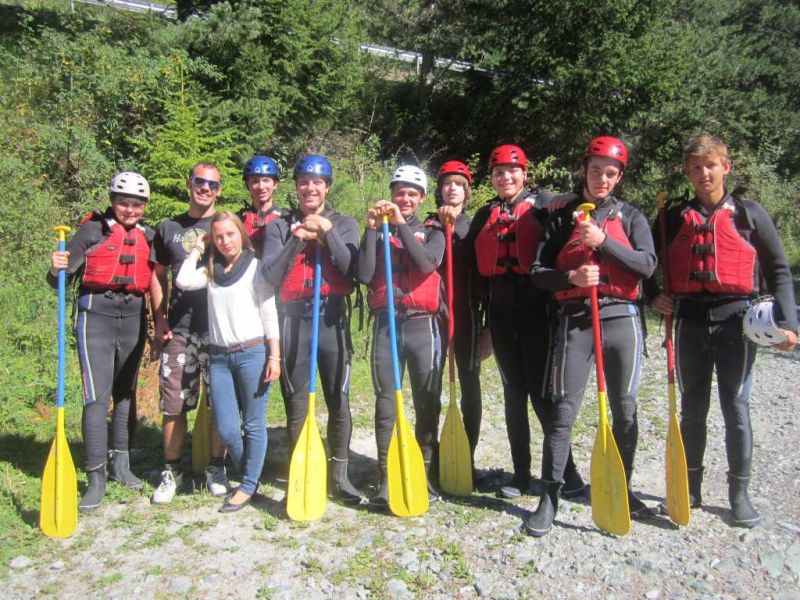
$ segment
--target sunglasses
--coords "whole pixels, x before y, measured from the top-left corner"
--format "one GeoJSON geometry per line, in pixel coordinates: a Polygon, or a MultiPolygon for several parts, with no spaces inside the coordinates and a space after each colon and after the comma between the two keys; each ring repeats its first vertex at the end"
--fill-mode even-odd
{"type": "Polygon", "coordinates": [[[191,179],[191,183],[193,187],[201,188],[206,185],[208,186],[211,191],[219,191],[221,188],[221,183],[218,181],[206,179],[198,176],[193,176],[191,179]]]}

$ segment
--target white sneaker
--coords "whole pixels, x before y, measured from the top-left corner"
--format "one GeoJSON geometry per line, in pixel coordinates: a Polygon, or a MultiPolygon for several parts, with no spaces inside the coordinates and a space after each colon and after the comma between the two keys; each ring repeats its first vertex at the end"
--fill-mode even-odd
{"type": "Polygon", "coordinates": [[[207,490],[212,496],[217,497],[225,496],[231,489],[224,466],[220,467],[214,465],[209,465],[205,470],[207,490]]]}
{"type": "Polygon", "coordinates": [[[151,497],[151,503],[156,504],[166,504],[172,501],[178,489],[182,484],[182,473],[175,475],[171,469],[164,469],[161,473],[161,481],[151,497]]]}

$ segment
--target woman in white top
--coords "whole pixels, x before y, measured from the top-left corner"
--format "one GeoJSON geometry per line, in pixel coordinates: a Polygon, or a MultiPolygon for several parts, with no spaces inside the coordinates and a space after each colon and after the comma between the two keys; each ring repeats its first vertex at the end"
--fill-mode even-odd
{"type": "Polygon", "coordinates": [[[249,504],[258,487],[267,447],[267,436],[265,416],[270,383],[279,377],[281,369],[278,322],[273,287],[262,278],[260,265],[240,219],[229,210],[215,213],[210,225],[211,250],[207,266],[196,268],[205,248],[205,240],[199,240],[180,268],[176,281],[177,286],[186,290],[207,289],[210,342],[210,397],[218,430],[241,476],[241,485],[220,507],[220,512],[234,512],[249,504]]]}

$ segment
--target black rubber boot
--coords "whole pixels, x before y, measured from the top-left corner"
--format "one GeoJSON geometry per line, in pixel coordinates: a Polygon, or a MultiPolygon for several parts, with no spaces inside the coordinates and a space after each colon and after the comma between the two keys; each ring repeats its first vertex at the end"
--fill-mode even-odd
{"type": "Polygon", "coordinates": [[[552,527],[553,522],[557,513],[559,492],[562,482],[543,481],[545,492],[540,498],[539,504],[535,512],[528,518],[524,524],[524,529],[527,534],[536,537],[541,537],[548,533],[552,527]]]}
{"type": "Polygon", "coordinates": [[[633,473],[632,471],[626,471],[626,479],[628,487],[628,501],[630,517],[634,519],[644,517],[651,514],[648,506],[637,496],[633,490],[631,481],[633,473]]]}
{"type": "Polygon", "coordinates": [[[125,451],[112,450],[110,454],[111,460],[110,478],[117,481],[127,488],[138,489],[142,487],[142,481],[134,475],[130,470],[129,457],[129,453],[125,451]]]}
{"type": "Polygon", "coordinates": [[[381,469],[381,481],[379,489],[376,495],[372,496],[369,500],[369,505],[378,508],[384,508],[388,507],[389,500],[388,483],[388,476],[387,471],[385,469],[381,469]]]}
{"type": "Polygon", "coordinates": [[[691,468],[687,469],[688,479],[688,487],[690,498],[690,508],[700,508],[702,505],[702,485],[704,469],[702,466],[697,468],[691,468]]]}
{"type": "Polygon", "coordinates": [[[760,516],[751,503],[748,494],[749,477],[740,477],[729,474],[728,473],[729,495],[729,500],[731,508],[734,525],[740,527],[752,528],[758,525],[760,521],[760,516]]]}
{"type": "Polygon", "coordinates": [[[498,494],[502,497],[511,499],[519,497],[527,492],[530,486],[531,477],[529,473],[515,473],[509,483],[501,487],[498,494]]]}
{"type": "Polygon", "coordinates": [[[438,480],[438,460],[436,463],[428,462],[424,463],[426,473],[427,485],[429,497],[429,504],[433,504],[440,501],[440,496],[433,484],[431,479],[435,476],[438,480]],[[437,468],[431,468],[432,464],[436,464],[437,468]]]}
{"type": "Polygon", "coordinates": [[[87,479],[88,483],[86,491],[80,500],[79,507],[80,511],[88,512],[95,509],[100,505],[105,494],[107,477],[106,468],[106,464],[104,463],[98,467],[87,471],[87,479]]]}
{"type": "Polygon", "coordinates": [[[330,459],[331,471],[331,480],[330,493],[333,498],[340,500],[346,504],[360,504],[362,496],[349,480],[348,475],[348,460],[343,460],[332,458],[330,459]]]}
{"type": "Polygon", "coordinates": [[[585,483],[577,470],[573,465],[571,469],[569,464],[564,474],[564,484],[560,491],[561,497],[565,499],[576,499],[586,496],[586,487],[585,483]]]}

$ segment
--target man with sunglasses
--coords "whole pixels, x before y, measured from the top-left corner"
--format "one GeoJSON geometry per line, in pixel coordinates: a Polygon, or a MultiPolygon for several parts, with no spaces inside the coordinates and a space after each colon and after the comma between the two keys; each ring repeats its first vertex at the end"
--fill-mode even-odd
{"type": "MultiPolygon", "coordinates": [[[[208,323],[206,290],[186,291],[174,286],[170,287],[167,275],[169,267],[173,282],[183,262],[194,247],[204,248],[212,217],[215,213],[215,202],[221,191],[221,173],[214,163],[200,162],[191,169],[187,182],[189,205],[187,212],[161,222],[157,229],[154,241],[157,263],[155,270],[157,283],[153,284],[151,291],[155,314],[157,343],[161,344],[160,407],[162,413],[164,457],[165,461],[160,482],[151,499],[154,504],[165,504],[170,502],[183,482],[181,451],[187,432],[187,412],[197,408],[201,379],[207,384],[208,342],[208,323]]],[[[208,490],[213,496],[224,496],[230,489],[224,467],[224,446],[215,428],[211,430],[211,461],[206,470],[206,482],[208,490]]]]}

